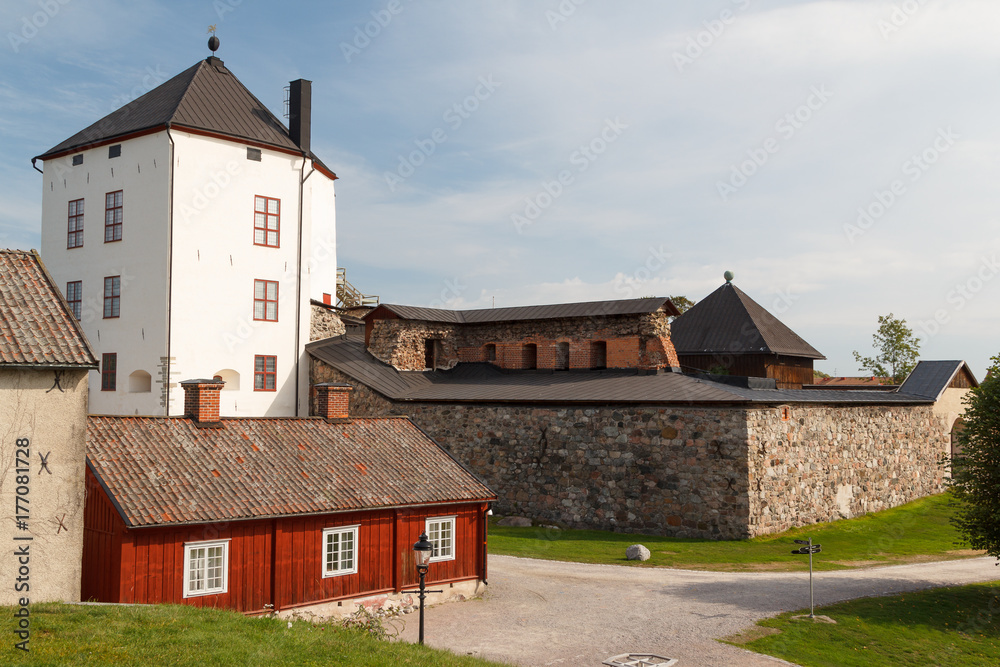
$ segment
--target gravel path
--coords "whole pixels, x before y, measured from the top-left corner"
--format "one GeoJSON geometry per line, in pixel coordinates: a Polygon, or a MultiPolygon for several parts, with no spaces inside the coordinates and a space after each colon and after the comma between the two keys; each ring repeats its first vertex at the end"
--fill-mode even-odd
{"type": "MultiPolygon", "coordinates": [[[[518,665],[555,665],[596,666],[609,657],[625,652],[649,652],[679,659],[678,667],[789,664],[713,641],[753,625],[757,620],[785,611],[809,607],[807,573],[727,573],[582,564],[491,556],[489,586],[483,599],[427,608],[425,634],[428,645],[518,665]]],[[[815,574],[816,606],[852,598],[895,593],[932,587],[1000,579],[994,558],[971,559],[815,574]]],[[[417,641],[417,615],[409,615],[401,639],[417,641]]]]}

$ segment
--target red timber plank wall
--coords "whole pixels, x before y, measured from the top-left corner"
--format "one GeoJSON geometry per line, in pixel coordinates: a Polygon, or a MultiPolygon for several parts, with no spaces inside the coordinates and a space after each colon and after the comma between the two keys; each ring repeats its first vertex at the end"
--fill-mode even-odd
{"type": "Polygon", "coordinates": [[[83,599],[129,603],[175,603],[224,608],[252,613],[298,606],[389,592],[417,586],[411,546],[417,541],[428,517],[456,516],[455,560],[431,563],[427,582],[441,583],[484,578],[485,503],[427,508],[373,511],[309,517],[128,530],[94,478],[90,476],[99,493],[88,493],[83,574],[83,599]],[[229,539],[228,589],[226,593],[183,598],[184,543],[229,539]],[[326,578],[322,577],[322,532],[324,528],[359,525],[358,573],[326,578]]]}

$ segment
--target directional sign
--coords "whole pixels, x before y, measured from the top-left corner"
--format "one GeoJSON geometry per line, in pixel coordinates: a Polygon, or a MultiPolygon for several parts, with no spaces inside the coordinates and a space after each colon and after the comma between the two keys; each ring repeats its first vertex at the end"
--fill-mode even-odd
{"type": "Polygon", "coordinates": [[[821,553],[821,545],[817,545],[807,546],[802,547],[791,552],[793,554],[797,554],[806,555],[812,553],[821,553]]]}
{"type": "Polygon", "coordinates": [[[811,544],[811,540],[801,540],[797,539],[793,541],[797,544],[802,544],[804,545],[811,544]]]}

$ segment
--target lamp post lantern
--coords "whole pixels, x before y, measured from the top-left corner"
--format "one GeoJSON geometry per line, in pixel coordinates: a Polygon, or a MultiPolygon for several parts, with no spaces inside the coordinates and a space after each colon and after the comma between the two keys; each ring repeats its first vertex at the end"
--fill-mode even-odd
{"type": "Polygon", "coordinates": [[[426,533],[422,533],[417,542],[413,544],[414,558],[419,578],[419,644],[424,644],[424,613],[426,594],[425,579],[433,549],[433,545],[428,541],[426,533]]]}

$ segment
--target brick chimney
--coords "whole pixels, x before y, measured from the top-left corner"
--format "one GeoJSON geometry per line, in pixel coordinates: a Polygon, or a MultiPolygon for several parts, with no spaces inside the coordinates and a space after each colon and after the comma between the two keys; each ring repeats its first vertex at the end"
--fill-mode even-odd
{"type": "Polygon", "coordinates": [[[180,382],[185,394],[185,416],[194,420],[199,427],[220,427],[220,393],[225,383],[220,379],[194,379],[180,382]]]}
{"type": "Polygon", "coordinates": [[[314,386],[317,393],[317,408],[318,416],[324,417],[329,421],[349,421],[349,397],[353,388],[350,384],[342,383],[319,383],[314,386]]]}

